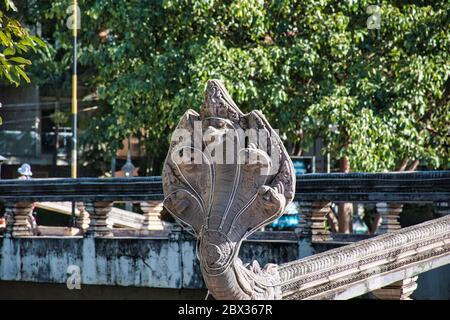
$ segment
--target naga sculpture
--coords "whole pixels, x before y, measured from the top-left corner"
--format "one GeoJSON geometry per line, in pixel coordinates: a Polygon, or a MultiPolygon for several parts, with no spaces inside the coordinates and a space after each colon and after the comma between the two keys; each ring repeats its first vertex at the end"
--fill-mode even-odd
{"type": "Polygon", "coordinates": [[[240,111],[220,81],[211,79],[207,84],[204,103],[199,114],[192,110],[188,110],[181,119],[173,136],[163,170],[164,206],[181,224],[190,227],[198,239],[197,252],[204,280],[211,294],[217,299],[282,299],[278,265],[268,264],[262,269],[255,260],[251,265],[244,265],[238,257],[241,242],[254,232],[282,215],[287,205],[292,201],[295,194],[295,176],[292,163],[278,135],[271,127],[261,112],[255,110],[245,115],[240,111]]]}

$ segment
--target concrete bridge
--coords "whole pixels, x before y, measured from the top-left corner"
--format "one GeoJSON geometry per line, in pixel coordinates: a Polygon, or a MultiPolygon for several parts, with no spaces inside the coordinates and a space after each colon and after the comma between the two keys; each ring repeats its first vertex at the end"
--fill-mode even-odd
{"type": "MultiPolygon", "coordinates": [[[[388,299],[407,299],[416,286],[417,275],[450,263],[450,220],[448,204],[450,196],[450,172],[431,172],[367,174],[311,174],[297,177],[296,200],[302,203],[303,225],[295,232],[257,232],[244,242],[239,256],[245,263],[257,258],[261,263],[277,262],[284,281],[285,299],[348,299],[372,292],[378,297],[388,299]],[[330,202],[377,203],[383,220],[376,237],[332,233],[325,228],[330,202]],[[398,219],[400,211],[396,203],[433,202],[440,218],[401,230],[398,219]]],[[[113,286],[128,290],[132,288],[151,288],[152,292],[148,297],[157,298],[204,298],[206,293],[196,256],[196,241],[188,230],[181,230],[177,225],[167,225],[161,230],[151,230],[151,223],[160,213],[153,210],[163,199],[161,177],[148,178],[7,180],[0,181],[0,201],[4,202],[8,223],[1,239],[0,282],[12,288],[19,285],[42,286],[57,285],[70,295],[66,286],[96,287],[113,286]],[[35,201],[46,202],[77,201],[77,227],[71,228],[68,236],[61,236],[61,228],[47,229],[44,235],[34,236],[27,223],[27,216],[35,201]],[[114,201],[139,201],[143,203],[143,224],[134,228],[117,228],[107,221],[114,201]]],[[[97,293],[89,297],[103,297],[97,293]]]]}

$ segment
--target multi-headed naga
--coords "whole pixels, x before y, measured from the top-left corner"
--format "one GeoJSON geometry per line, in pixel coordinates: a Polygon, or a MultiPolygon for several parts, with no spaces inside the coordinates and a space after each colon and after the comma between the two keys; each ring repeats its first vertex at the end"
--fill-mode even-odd
{"type": "Polygon", "coordinates": [[[220,81],[211,79],[207,84],[204,103],[199,114],[192,110],[188,110],[181,119],[172,137],[172,141],[163,169],[164,206],[180,223],[192,229],[198,239],[197,252],[206,286],[216,299],[281,299],[280,279],[277,265],[269,264],[262,269],[255,260],[251,265],[244,265],[238,257],[241,242],[254,232],[281,216],[286,207],[293,199],[295,192],[295,176],[292,163],[278,135],[269,124],[261,112],[255,111],[243,115],[220,81]]]}

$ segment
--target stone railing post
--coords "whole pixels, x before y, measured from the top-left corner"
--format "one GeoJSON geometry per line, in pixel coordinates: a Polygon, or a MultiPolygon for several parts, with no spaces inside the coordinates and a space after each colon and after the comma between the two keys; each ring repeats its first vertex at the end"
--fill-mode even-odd
{"type": "Polygon", "coordinates": [[[313,246],[314,243],[319,243],[331,239],[329,231],[325,229],[325,223],[327,219],[326,217],[330,208],[330,202],[299,202],[301,218],[302,218],[299,230],[301,235],[301,239],[299,243],[299,257],[304,258],[315,254],[315,250],[313,246]]]}
{"type": "Polygon", "coordinates": [[[182,228],[178,225],[175,225],[171,228],[169,236],[169,240],[173,241],[177,241],[181,239],[182,232],[182,228]]]}
{"type": "Polygon", "coordinates": [[[90,216],[83,202],[77,202],[77,208],[79,212],[78,213],[76,219],[76,225],[84,235],[86,232],[89,227],[90,223],[90,216]]]}
{"type": "Polygon", "coordinates": [[[140,207],[144,214],[144,220],[141,229],[144,230],[163,230],[164,226],[161,220],[160,215],[163,209],[163,203],[160,201],[145,201],[140,203],[140,207]]]}
{"type": "Polygon", "coordinates": [[[111,210],[113,206],[113,202],[107,201],[101,201],[97,202],[86,202],[86,209],[90,214],[90,222],[89,226],[86,231],[86,234],[91,237],[108,237],[113,236],[112,225],[108,221],[108,215],[111,210]]]}
{"type": "MultiPolygon", "coordinates": [[[[402,280],[391,284],[391,285],[373,291],[373,295],[379,299],[388,300],[411,300],[410,296],[418,286],[416,281],[418,277],[417,277],[407,278],[402,280]]],[[[399,221],[399,218],[403,208],[403,204],[393,203],[376,203],[377,212],[381,217],[382,220],[377,233],[390,233],[401,228],[399,221]]]]}
{"type": "Polygon", "coordinates": [[[17,202],[8,210],[12,210],[12,237],[33,236],[33,231],[32,226],[28,218],[32,210],[33,206],[33,202],[27,202],[23,201],[21,202],[17,202]]]}
{"type": "Polygon", "coordinates": [[[386,233],[391,232],[397,230],[401,228],[399,221],[399,217],[401,212],[402,212],[403,204],[393,203],[377,203],[376,206],[377,212],[381,217],[382,221],[378,229],[378,233],[386,233]]]}
{"type": "Polygon", "coordinates": [[[414,276],[416,277],[409,278],[393,283],[392,284],[377,290],[373,290],[372,294],[379,299],[384,300],[412,300],[410,297],[417,287],[417,282],[418,276],[414,276]]]}
{"type": "Polygon", "coordinates": [[[325,229],[327,219],[326,217],[330,209],[331,202],[325,202],[301,202],[300,204],[301,212],[303,217],[301,225],[302,229],[302,233],[307,239],[308,237],[311,239],[312,243],[325,241],[331,239],[329,231],[325,229]]]}
{"type": "Polygon", "coordinates": [[[9,201],[8,201],[4,203],[5,210],[5,214],[4,216],[6,220],[6,224],[4,233],[4,237],[6,238],[10,238],[12,237],[12,233],[14,221],[13,208],[14,210],[14,203],[9,201]]]}
{"type": "Polygon", "coordinates": [[[311,216],[312,218],[312,203],[310,202],[299,202],[300,214],[301,218],[300,227],[301,233],[305,239],[311,239],[312,237],[312,233],[311,229],[312,223],[311,216]]]}

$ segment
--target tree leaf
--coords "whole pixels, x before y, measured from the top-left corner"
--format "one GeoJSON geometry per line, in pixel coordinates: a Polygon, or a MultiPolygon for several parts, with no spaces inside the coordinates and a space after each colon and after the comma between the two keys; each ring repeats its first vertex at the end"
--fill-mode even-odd
{"type": "Polygon", "coordinates": [[[31,82],[29,78],[26,74],[20,67],[16,65],[15,68],[18,73],[25,79],[27,83],[30,83],[31,82]]]}
{"type": "Polygon", "coordinates": [[[5,56],[10,55],[14,55],[16,51],[15,50],[14,48],[9,47],[7,48],[3,51],[3,53],[5,56]]]}
{"type": "Polygon", "coordinates": [[[15,5],[12,0],[6,0],[7,5],[7,9],[10,7],[12,10],[17,12],[17,9],[15,5]]]}
{"type": "Polygon", "coordinates": [[[9,45],[10,41],[9,39],[1,29],[0,31],[0,39],[3,45],[5,46],[9,45]]]}
{"type": "Polygon", "coordinates": [[[31,65],[31,61],[22,57],[12,57],[8,59],[11,61],[13,61],[18,63],[23,64],[31,65]]]}

